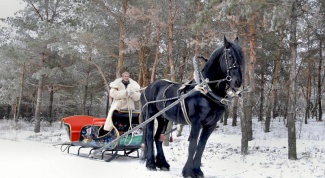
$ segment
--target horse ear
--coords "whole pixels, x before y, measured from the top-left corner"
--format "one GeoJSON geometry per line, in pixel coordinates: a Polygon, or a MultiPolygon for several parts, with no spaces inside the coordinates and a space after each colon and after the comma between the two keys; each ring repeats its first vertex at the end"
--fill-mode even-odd
{"type": "Polygon", "coordinates": [[[228,48],[230,47],[230,43],[229,42],[224,35],[224,45],[227,49],[228,48]]]}
{"type": "Polygon", "coordinates": [[[236,44],[239,44],[239,40],[237,36],[234,41],[236,44]]]}

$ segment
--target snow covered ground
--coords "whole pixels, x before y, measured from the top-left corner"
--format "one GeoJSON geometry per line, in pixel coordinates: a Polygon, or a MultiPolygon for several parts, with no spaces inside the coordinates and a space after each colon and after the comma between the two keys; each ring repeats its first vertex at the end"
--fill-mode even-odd
{"type": "MultiPolygon", "coordinates": [[[[54,144],[69,141],[64,129],[60,129],[60,123],[56,123],[51,127],[47,126],[46,123],[42,123],[41,132],[36,134],[33,131],[33,125],[23,122],[19,122],[19,130],[13,129],[13,122],[6,120],[0,120],[0,141],[1,145],[0,154],[0,159],[1,177],[6,178],[71,178],[104,177],[116,178],[135,177],[171,178],[182,177],[181,172],[187,156],[187,138],[189,134],[189,126],[184,126],[183,136],[177,138],[175,133],[173,133],[174,142],[171,143],[169,147],[164,147],[166,156],[171,166],[170,171],[148,171],[145,166],[145,163],[139,159],[120,157],[110,162],[107,162],[75,156],[61,151],[59,146],[53,146],[54,144]]],[[[263,133],[263,123],[253,120],[253,134],[254,140],[249,142],[249,155],[245,156],[240,154],[241,133],[239,125],[236,127],[219,125],[220,127],[213,133],[208,142],[202,161],[202,169],[206,178],[290,178],[288,177],[318,178],[325,177],[325,122],[316,122],[311,119],[307,125],[297,122],[297,146],[298,160],[287,160],[287,128],[277,119],[272,121],[270,133],[263,133]]],[[[76,153],[77,149],[73,148],[69,151],[76,153]]],[[[84,153],[89,152],[85,148],[84,153]]]]}

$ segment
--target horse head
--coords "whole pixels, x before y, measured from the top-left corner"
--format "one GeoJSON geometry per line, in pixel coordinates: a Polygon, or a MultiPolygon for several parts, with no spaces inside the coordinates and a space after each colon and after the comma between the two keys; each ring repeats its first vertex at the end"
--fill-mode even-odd
{"type": "Polygon", "coordinates": [[[202,76],[209,79],[210,81],[217,80],[223,80],[223,82],[209,84],[210,88],[216,93],[219,93],[220,95],[224,95],[226,88],[230,88],[235,91],[242,85],[243,80],[242,75],[244,68],[244,56],[241,48],[238,42],[238,38],[235,39],[234,42],[229,41],[225,36],[224,38],[224,42],[223,46],[216,49],[211,55],[207,63],[202,71],[202,76]]]}
{"type": "Polygon", "coordinates": [[[230,42],[224,37],[225,62],[226,66],[222,67],[222,69],[226,69],[227,77],[226,77],[228,84],[232,89],[237,90],[242,84],[243,79],[242,78],[242,74],[244,66],[244,56],[241,48],[238,43],[238,37],[234,40],[234,44],[230,42]]]}

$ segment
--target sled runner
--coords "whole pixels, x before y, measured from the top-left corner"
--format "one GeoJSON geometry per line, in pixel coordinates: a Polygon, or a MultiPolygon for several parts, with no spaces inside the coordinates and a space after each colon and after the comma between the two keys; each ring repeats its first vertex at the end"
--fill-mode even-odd
{"type": "MultiPolygon", "coordinates": [[[[103,129],[106,119],[107,118],[97,118],[92,116],[80,115],[71,116],[61,119],[66,129],[70,142],[62,143],[57,145],[61,145],[61,151],[64,152],[70,153],[70,147],[78,147],[77,155],[81,155],[80,150],[86,148],[90,149],[87,157],[95,150],[101,148],[120,136],[134,127],[138,126],[141,122],[140,117],[140,111],[132,111],[132,115],[127,111],[119,111],[115,110],[112,119],[114,127],[110,132],[103,129]]],[[[119,142],[101,151],[101,156],[100,154],[98,158],[106,161],[110,161],[114,159],[118,156],[139,157],[139,153],[138,149],[141,148],[142,138],[142,129],[138,129],[127,136],[123,138],[121,138],[119,142]],[[136,152],[136,156],[131,156],[132,152],[136,152]]]]}

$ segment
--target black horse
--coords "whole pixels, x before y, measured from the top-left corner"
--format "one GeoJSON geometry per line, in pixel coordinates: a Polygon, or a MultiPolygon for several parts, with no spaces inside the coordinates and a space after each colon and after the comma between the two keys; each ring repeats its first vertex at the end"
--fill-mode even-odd
{"type": "MultiPolygon", "coordinates": [[[[165,134],[167,123],[170,121],[181,124],[191,124],[191,129],[189,139],[188,157],[185,165],[182,171],[183,177],[204,177],[203,173],[200,168],[202,155],[209,137],[215,128],[217,122],[223,114],[225,110],[225,103],[221,100],[227,96],[227,90],[231,89],[236,91],[242,84],[242,72],[244,64],[244,58],[242,50],[238,43],[238,37],[234,42],[228,41],[224,36],[224,45],[214,51],[205,65],[199,76],[200,82],[210,79],[205,89],[201,89],[200,92],[195,92],[183,100],[185,102],[176,105],[161,115],[157,117],[158,127],[154,136],[154,122],[152,121],[147,125],[144,131],[144,145],[145,145],[143,158],[146,159],[146,167],[151,170],[156,170],[157,167],[163,170],[169,170],[170,165],[167,162],[164,155],[161,135],[165,134]],[[154,140],[156,147],[157,154],[154,158],[154,140]],[[202,127],[202,133],[199,132],[202,127]]],[[[141,102],[143,107],[142,112],[142,117],[144,121],[157,113],[176,100],[169,100],[169,98],[177,98],[180,94],[180,88],[182,84],[175,83],[165,80],[157,80],[149,85],[141,95],[141,102]]],[[[193,80],[183,90],[184,93],[188,92],[195,87],[197,81],[193,80]]]]}

